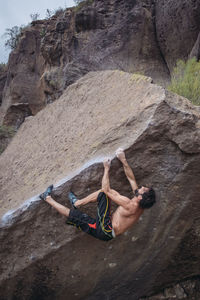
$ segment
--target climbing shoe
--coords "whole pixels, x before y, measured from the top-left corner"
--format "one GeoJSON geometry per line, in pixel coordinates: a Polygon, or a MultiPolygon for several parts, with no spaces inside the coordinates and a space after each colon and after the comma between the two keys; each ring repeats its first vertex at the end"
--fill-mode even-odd
{"type": "Polygon", "coordinates": [[[46,200],[46,197],[51,195],[51,193],[53,189],[53,185],[50,185],[46,190],[44,193],[40,194],[40,196],[39,196],[41,200],[46,200]]]}
{"type": "Polygon", "coordinates": [[[74,193],[73,192],[69,192],[68,195],[69,200],[71,204],[73,207],[74,208],[76,209],[77,207],[75,205],[76,201],[78,200],[74,193]]]}

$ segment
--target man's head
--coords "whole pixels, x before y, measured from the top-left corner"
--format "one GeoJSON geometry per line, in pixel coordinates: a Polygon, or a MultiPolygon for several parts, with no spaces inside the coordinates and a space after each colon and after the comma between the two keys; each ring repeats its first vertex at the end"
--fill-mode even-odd
{"type": "Polygon", "coordinates": [[[143,187],[139,187],[136,191],[135,189],[135,195],[138,199],[139,201],[139,206],[143,209],[149,208],[153,206],[153,205],[156,201],[155,190],[154,192],[153,188],[150,188],[142,186],[143,187]]]}

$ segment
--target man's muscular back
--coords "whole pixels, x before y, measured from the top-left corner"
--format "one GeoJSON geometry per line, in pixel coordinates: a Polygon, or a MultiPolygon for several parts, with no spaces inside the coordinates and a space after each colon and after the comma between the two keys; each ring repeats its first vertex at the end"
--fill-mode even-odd
{"type": "Polygon", "coordinates": [[[137,202],[133,199],[128,201],[127,202],[127,207],[119,206],[113,214],[112,217],[112,224],[116,235],[122,234],[123,233],[135,223],[136,223],[143,212],[143,209],[140,208],[137,202]]]}

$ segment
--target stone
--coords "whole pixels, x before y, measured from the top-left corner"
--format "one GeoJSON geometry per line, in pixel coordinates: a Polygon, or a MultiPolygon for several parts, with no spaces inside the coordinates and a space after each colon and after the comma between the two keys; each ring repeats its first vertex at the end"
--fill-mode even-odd
{"type": "Polygon", "coordinates": [[[7,126],[12,126],[16,131],[24,121],[26,117],[32,116],[32,111],[31,113],[30,105],[27,103],[18,103],[11,105],[8,109],[4,117],[3,124],[7,126]]]}
{"type": "MultiPolygon", "coordinates": [[[[170,92],[154,83],[147,77],[114,70],[89,73],[67,88],[59,100],[50,104],[36,115],[23,123],[10,144],[0,157],[1,219],[0,242],[0,294],[3,299],[51,299],[66,300],[80,299],[95,300],[107,298],[112,299],[139,299],[144,296],[160,294],[162,290],[185,280],[199,275],[200,227],[199,219],[200,131],[200,111],[186,99],[170,92]],[[132,197],[131,187],[125,177],[122,166],[115,156],[115,152],[118,147],[124,147],[129,164],[133,170],[139,185],[153,185],[157,195],[157,203],[152,209],[145,211],[142,219],[125,234],[107,243],[100,241],[65,224],[65,219],[46,203],[38,199],[38,195],[51,183],[56,184],[53,196],[60,203],[69,206],[67,195],[69,190],[73,190],[81,198],[100,188],[103,171],[102,160],[108,155],[113,159],[110,174],[111,187],[127,196],[132,197]],[[132,242],[132,237],[138,237],[137,242],[132,242]],[[109,266],[110,262],[116,264],[113,268],[109,266]]],[[[82,210],[93,216],[96,212],[96,207],[93,203],[82,210]]],[[[180,287],[188,290],[194,285],[186,283],[180,287]]]]}
{"type": "Polygon", "coordinates": [[[157,36],[157,40],[164,58],[171,73],[178,59],[186,60],[190,54],[195,44],[199,34],[200,30],[199,12],[200,8],[200,2],[197,0],[192,1],[182,0],[175,1],[171,0],[161,0],[155,2],[155,20],[157,36]]]}
{"type": "Polygon", "coordinates": [[[200,56],[200,33],[199,33],[196,41],[190,53],[189,58],[193,58],[194,56],[199,62],[200,56]]]}
{"type": "MultiPolygon", "coordinates": [[[[27,28],[23,33],[20,42],[15,50],[11,52],[9,58],[7,75],[6,82],[4,86],[1,109],[2,116],[3,120],[7,118],[7,114],[9,114],[9,118],[12,113],[13,107],[13,104],[16,108],[16,105],[20,106],[27,105],[28,102],[30,114],[35,114],[45,106],[45,96],[42,90],[42,84],[40,78],[42,76],[44,68],[44,60],[40,53],[40,44],[42,27],[43,25],[39,24],[39,25],[32,27],[27,28]]],[[[13,115],[13,125],[15,126],[16,119],[13,115]]],[[[22,112],[19,108],[19,116],[22,112]]],[[[14,116],[16,112],[14,108],[14,116]]]]}
{"type": "Polygon", "coordinates": [[[34,115],[48,104],[58,99],[65,89],[68,86],[90,71],[117,69],[133,73],[137,72],[151,77],[157,82],[164,85],[168,84],[169,80],[169,72],[158,47],[156,38],[151,5],[148,1],[137,1],[127,0],[119,1],[115,0],[101,1],[96,0],[94,1],[86,1],[84,6],[82,4],[80,9],[75,8],[69,8],[47,20],[40,20],[32,22],[30,26],[24,30],[22,37],[17,48],[11,53],[8,64],[8,70],[7,78],[3,94],[2,105],[1,109],[4,116],[12,104],[28,103],[32,114],[34,115]],[[62,75],[57,83],[55,80],[46,80],[46,74],[54,74],[55,68],[59,68],[62,75]]]}
{"type": "Polygon", "coordinates": [[[191,1],[181,0],[176,1],[168,0],[157,1],[153,0],[111,0],[103,1],[96,0],[82,2],[80,6],[61,10],[49,19],[33,21],[24,31],[18,46],[11,54],[9,58],[6,82],[0,78],[0,91],[4,88],[2,92],[0,114],[1,123],[10,106],[21,103],[28,103],[32,114],[34,115],[48,104],[59,98],[67,86],[73,83],[90,71],[117,69],[128,72],[141,74],[152,77],[155,82],[165,87],[170,83],[170,75],[177,60],[195,56],[199,57],[199,36],[200,29],[199,14],[200,4],[198,0],[191,1]],[[46,74],[54,74],[55,68],[59,68],[61,76],[58,82],[46,80],[46,74]]]}
{"type": "Polygon", "coordinates": [[[3,91],[6,81],[7,75],[7,70],[0,70],[0,107],[2,103],[3,91]]]}

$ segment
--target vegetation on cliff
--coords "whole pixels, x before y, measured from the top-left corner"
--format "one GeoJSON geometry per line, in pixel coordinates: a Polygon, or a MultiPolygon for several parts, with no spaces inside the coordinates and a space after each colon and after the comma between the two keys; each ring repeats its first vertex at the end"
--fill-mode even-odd
{"type": "Polygon", "coordinates": [[[171,83],[169,87],[168,87],[170,91],[174,92],[189,99],[192,103],[196,105],[200,105],[200,62],[197,61],[196,58],[192,58],[185,62],[182,60],[178,60],[176,66],[173,71],[171,83]]]}
{"type": "Polygon", "coordinates": [[[13,136],[14,136],[15,132],[13,128],[14,127],[3,125],[1,126],[0,127],[0,154],[5,150],[10,141],[13,136]]]}
{"type": "Polygon", "coordinates": [[[0,73],[3,72],[5,72],[7,69],[7,64],[5,63],[0,63],[0,73]]]}

